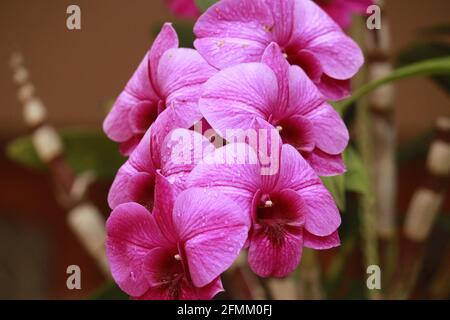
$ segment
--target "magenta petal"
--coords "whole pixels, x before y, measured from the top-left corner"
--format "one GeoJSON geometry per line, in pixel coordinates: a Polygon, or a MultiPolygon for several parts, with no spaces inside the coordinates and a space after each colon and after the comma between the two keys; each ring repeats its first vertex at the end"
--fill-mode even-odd
{"type": "Polygon", "coordinates": [[[276,43],[272,42],[266,49],[262,57],[261,61],[270,67],[276,75],[278,84],[278,99],[276,107],[277,111],[275,116],[283,116],[286,111],[286,109],[289,99],[289,64],[282,54],[280,47],[276,43]]]}
{"type": "Polygon", "coordinates": [[[275,0],[273,1],[267,1],[266,3],[271,9],[272,14],[274,22],[274,27],[272,31],[274,34],[274,39],[282,46],[287,44],[292,34],[294,20],[294,14],[293,16],[295,0],[275,0]]]}
{"type": "Polygon", "coordinates": [[[164,279],[164,275],[171,275],[175,272],[182,273],[183,269],[181,261],[175,260],[172,252],[168,248],[158,247],[150,250],[144,259],[142,268],[146,279],[151,287],[159,286],[163,283],[164,279]],[[176,270],[178,266],[178,270],[176,270]]]}
{"type": "Polygon", "coordinates": [[[305,227],[307,231],[317,236],[327,236],[334,232],[339,226],[341,222],[339,211],[329,191],[320,183],[299,189],[297,191],[305,202],[308,208],[309,213],[306,217],[305,227]]]}
{"type": "Polygon", "coordinates": [[[265,49],[266,45],[258,42],[246,39],[215,37],[210,37],[206,38],[199,38],[194,41],[194,46],[203,57],[213,66],[219,69],[224,69],[241,63],[254,62],[259,61],[265,49]]]}
{"type": "Polygon", "coordinates": [[[148,53],[146,55],[127,84],[123,92],[120,94],[106,118],[103,124],[103,129],[110,139],[117,142],[124,142],[130,140],[135,133],[133,129],[134,125],[129,122],[134,120],[129,118],[129,113],[136,108],[141,109],[145,106],[145,109],[150,110],[152,105],[160,99],[155,92],[149,78],[148,69],[148,53]]]}
{"type": "Polygon", "coordinates": [[[333,176],[345,173],[346,171],[346,167],[343,161],[342,154],[336,155],[330,155],[324,152],[317,148],[315,148],[313,152],[306,154],[305,158],[314,170],[319,176],[333,176]]]}
{"type": "Polygon", "coordinates": [[[293,228],[288,232],[285,233],[282,243],[275,245],[266,234],[263,226],[256,225],[252,233],[248,257],[248,261],[251,269],[258,275],[262,277],[283,277],[294,271],[300,262],[303,244],[302,232],[302,228],[293,228]]]}
{"type": "Polygon", "coordinates": [[[134,150],[138,145],[142,138],[142,135],[135,135],[131,137],[131,138],[124,142],[121,142],[119,146],[119,151],[122,155],[127,156],[129,156],[134,150]]]}
{"type": "Polygon", "coordinates": [[[294,66],[296,65],[301,67],[308,76],[314,83],[318,83],[323,75],[323,71],[320,62],[313,53],[305,49],[300,49],[300,51],[289,53],[288,58],[289,62],[294,66]]]}
{"type": "Polygon", "coordinates": [[[294,33],[290,41],[296,44],[302,48],[312,52],[320,62],[324,73],[333,78],[341,80],[348,79],[355,75],[364,62],[364,59],[361,50],[355,42],[343,32],[335,22],[322,10],[312,1],[306,1],[303,0],[295,2],[295,10],[294,33]]]}
{"type": "Polygon", "coordinates": [[[203,162],[196,166],[189,176],[186,183],[186,187],[198,187],[205,188],[224,193],[228,197],[235,201],[242,209],[242,214],[250,221],[250,210],[253,197],[256,192],[261,186],[261,169],[256,154],[250,150],[249,146],[244,144],[229,144],[224,147],[217,149],[213,154],[206,157],[203,162]],[[245,156],[235,158],[232,156],[240,154],[245,156]]]}
{"type": "Polygon", "coordinates": [[[166,0],[167,4],[169,7],[172,13],[179,17],[188,18],[197,18],[200,14],[200,12],[195,3],[195,0],[166,0]]]}
{"type": "Polygon", "coordinates": [[[297,267],[301,256],[303,227],[305,216],[308,215],[308,209],[306,204],[298,193],[293,190],[286,189],[279,192],[270,194],[270,198],[273,203],[271,207],[264,207],[258,206],[252,230],[250,235],[249,264],[252,270],[260,276],[265,277],[271,276],[282,277],[287,275],[297,267]]]}
{"type": "Polygon", "coordinates": [[[284,143],[290,144],[300,151],[306,152],[310,152],[314,149],[317,136],[315,135],[316,131],[312,122],[308,119],[304,117],[300,116],[294,116],[283,120],[278,124],[283,128],[280,133],[284,143]]]}
{"type": "Polygon", "coordinates": [[[154,176],[153,174],[145,172],[138,172],[127,163],[121,167],[115,178],[108,195],[108,204],[113,209],[117,207],[118,205],[129,202],[135,202],[141,204],[150,210],[153,206],[154,176]]]}
{"type": "Polygon", "coordinates": [[[161,149],[169,134],[174,130],[180,128],[190,128],[194,124],[193,119],[189,116],[186,117],[187,114],[193,114],[197,112],[196,110],[191,110],[190,106],[186,105],[182,106],[171,106],[163,111],[158,117],[151,127],[150,148],[151,160],[156,168],[161,168],[161,149]]]}
{"type": "Polygon", "coordinates": [[[134,133],[140,133],[144,134],[157,117],[158,112],[157,107],[157,103],[153,101],[141,101],[134,106],[130,111],[128,116],[129,118],[130,125],[134,133]]]}
{"type": "Polygon", "coordinates": [[[206,60],[215,67],[222,69],[243,62],[255,62],[259,60],[265,48],[273,38],[271,31],[273,24],[273,17],[269,6],[267,6],[264,0],[225,0],[217,3],[209,8],[198,20],[193,29],[197,39],[194,43],[195,47],[206,60]]]}
{"type": "MultiPolygon", "coordinates": [[[[174,48],[166,51],[161,57],[158,67],[158,74],[157,76],[159,87],[163,96],[168,97],[175,92],[187,86],[196,86],[198,87],[206,81],[218,71],[211,66],[202,58],[198,52],[192,49],[182,48],[174,48]]],[[[200,89],[199,87],[196,97],[198,101],[200,93],[200,89]]]]}
{"type": "Polygon", "coordinates": [[[310,248],[318,250],[330,249],[335,247],[340,246],[340,240],[339,236],[338,231],[333,232],[331,235],[323,237],[316,236],[312,234],[305,230],[303,234],[304,246],[310,248]]]}
{"type": "Polygon", "coordinates": [[[160,92],[157,76],[158,68],[161,57],[167,50],[178,47],[179,43],[177,34],[171,23],[165,23],[162,28],[160,32],[154,41],[151,49],[148,56],[148,68],[151,81],[158,92],[160,92]]]}
{"type": "Polygon", "coordinates": [[[132,201],[140,203],[151,209],[153,201],[153,190],[155,170],[150,158],[150,131],[149,129],[129,158],[119,170],[109,191],[108,200],[110,207],[114,209],[119,204],[132,201]]]}
{"type": "Polygon", "coordinates": [[[168,180],[157,171],[155,181],[155,202],[154,206],[153,215],[162,233],[166,238],[171,240],[172,242],[176,242],[177,237],[177,233],[174,224],[172,214],[173,216],[173,209],[175,200],[178,195],[177,190],[168,180]]]}
{"type": "Polygon", "coordinates": [[[325,102],[325,98],[319,91],[314,83],[312,82],[301,68],[297,66],[291,66],[289,70],[289,106],[287,110],[287,116],[298,115],[306,115],[313,111],[325,102]]]}
{"type": "MultiPolygon", "coordinates": [[[[219,277],[209,284],[201,288],[197,288],[191,284],[185,282],[181,289],[179,300],[209,300],[211,299],[220,292],[224,290],[221,281],[219,277]]],[[[168,290],[159,288],[151,288],[143,295],[139,297],[134,297],[134,299],[143,300],[169,300],[174,298],[168,294],[168,290]]]]}
{"type": "Polygon", "coordinates": [[[318,2],[322,9],[326,11],[333,19],[335,21],[344,29],[350,27],[352,20],[352,14],[357,13],[363,15],[365,15],[368,7],[375,2],[372,0],[334,0],[332,1],[322,1],[318,2]]]}
{"type": "Polygon", "coordinates": [[[290,145],[284,144],[282,148],[281,161],[279,177],[276,187],[274,189],[278,191],[280,190],[287,189],[299,190],[303,188],[321,183],[319,178],[299,152],[290,145]]]}
{"type": "Polygon", "coordinates": [[[145,257],[151,249],[160,246],[166,246],[166,241],[160,232],[151,214],[143,206],[133,203],[127,203],[119,206],[113,210],[106,224],[107,234],[106,247],[106,251],[113,278],[123,291],[132,296],[139,296],[145,293],[148,289],[149,285],[144,276],[142,269],[142,265],[145,257]]]}
{"type": "Polygon", "coordinates": [[[342,153],[345,149],[349,140],[349,133],[340,115],[329,105],[326,103],[307,116],[312,122],[314,131],[316,146],[326,153],[334,155],[342,153]]]}
{"type": "Polygon", "coordinates": [[[215,149],[213,144],[203,135],[194,131],[185,129],[176,129],[168,135],[167,139],[162,143],[161,154],[161,172],[173,185],[181,190],[184,190],[185,186],[184,186],[187,176],[198,163],[207,155],[213,153],[215,149]]]}
{"type": "Polygon", "coordinates": [[[125,142],[133,137],[133,130],[131,126],[128,121],[128,115],[132,106],[137,104],[140,102],[127,92],[122,92],[116,101],[111,110],[108,114],[103,123],[103,129],[107,136],[112,140],[118,142],[125,142]]]}
{"type": "Polygon", "coordinates": [[[278,93],[278,87],[276,77],[272,70],[267,65],[260,63],[247,63],[223,70],[206,82],[202,97],[199,102],[200,110],[209,123],[223,136],[227,129],[248,129],[254,117],[259,117],[267,119],[276,105],[278,93]]]}
{"type": "Polygon", "coordinates": [[[278,191],[285,189],[292,189],[297,191],[308,207],[308,211],[305,222],[305,227],[309,232],[319,236],[326,236],[332,233],[339,227],[341,220],[337,207],[331,195],[321,182],[317,175],[308,164],[304,158],[290,145],[283,145],[279,179],[275,190],[278,191]]]}
{"type": "Polygon", "coordinates": [[[317,84],[317,86],[324,95],[328,98],[332,100],[340,100],[349,97],[351,93],[351,80],[337,80],[330,77],[325,74],[323,74],[320,79],[320,80],[317,84]]]}
{"type": "Polygon", "coordinates": [[[206,189],[193,188],[181,193],[177,199],[173,213],[174,223],[178,232],[180,239],[184,244],[184,248],[186,255],[192,280],[195,286],[200,287],[205,286],[231,266],[247,239],[248,229],[247,219],[238,206],[230,199],[217,192],[206,189]]]}

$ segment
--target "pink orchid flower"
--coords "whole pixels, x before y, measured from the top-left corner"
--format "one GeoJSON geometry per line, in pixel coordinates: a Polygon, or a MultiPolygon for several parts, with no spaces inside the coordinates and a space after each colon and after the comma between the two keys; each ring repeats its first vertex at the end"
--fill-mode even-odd
{"type": "Polygon", "coordinates": [[[137,203],[125,203],[114,209],[107,222],[107,254],[113,278],[124,292],[137,299],[210,299],[223,289],[219,276],[231,265],[240,252],[248,233],[248,226],[242,216],[239,207],[230,200],[219,193],[200,189],[190,189],[176,195],[170,183],[162,175],[157,175],[157,197],[153,214],[137,203]]]}
{"type": "Polygon", "coordinates": [[[352,14],[366,15],[367,8],[375,2],[372,0],[315,0],[316,3],[326,12],[332,17],[334,21],[340,25],[344,29],[349,28],[352,22],[352,14]]]}
{"type": "Polygon", "coordinates": [[[322,176],[336,175],[344,172],[345,168],[341,155],[349,141],[349,133],[343,121],[336,111],[327,103],[325,99],[299,66],[290,66],[284,58],[277,44],[273,43],[268,46],[263,54],[261,63],[244,63],[222,70],[206,82],[202,96],[199,102],[200,111],[213,128],[222,134],[230,129],[249,129],[256,125],[255,119],[259,119],[278,129],[284,143],[288,143],[297,149],[303,155],[318,174],[322,176]]]}
{"type": "Polygon", "coordinates": [[[206,137],[192,130],[182,129],[184,125],[183,115],[177,114],[177,109],[167,108],[158,118],[146,133],[127,161],[123,164],[116,175],[108,195],[108,203],[112,209],[125,202],[137,202],[152,211],[154,200],[155,177],[157,170],[173,184],[178,191],[184,190],[184,182],[187,175],[204,156],[215,149],[206,137]],[[182,152],[187,159],[180,159],[177,163],[176,152],[182,152]]]}
{"type": "Polygon", "coordinates": [[[214,154],[207,157],[190,172],[187,182],[188,187],[203,187],[212,190],[219,190],[240,205],[244,214],[249,216],[252,221],[252,225],[249,235],[248,242],[249,248],[248,259],[251,269],[261,277],[283,277],[294,271],[300,262],[303,246],[316,249],[326,249],[338,246],[340,242],[337,230],[341,222],[339,212],[332,197],[313,170],[294,148],[286,144],[281,147],[281,161],[278,173],[271,175],[262,175],[258,156],[243,144],[236,144],[232,143],[216,150],[214,154]],[[228,154],[232,154],[236,150],[248,150],[247,162],[220,161],[228,154]]]}
{"type": "Polygon", "coordinates": [[[200,11],[196,5],[194,0],[166,0],[166,2],[169,8],[172,13],[179,17],[186,18],[192,18],[194,19],[200,16],[200,11]]]}
{"type": "Polygon", "coordinates": [[[350,80],[357,72],[363,63],[363,55],[357,44],[341,30],[339,26],[316,4],[309,0],[222,0],[209,8],[198,20],[194,28],[194,32],[197,38],[194,44],[199,53],[212,65],[221,69],[241,63],[248,62],[259,62],[267,46],[272,42],[277,43],[290,63],[301,66],[326,97],[332,99],[342,99],[350,94],[350,80]]]}
{"type": "Polygon", "coordinates": [[[197,103],[203,83],[216,72],[194,49],[178,48],[178,38],[171,24],[166,23],[136,71],[118,98],[103,124],[104,130],[110,139],[120,143],[122,153],[129,155],[135,148],[157,116],[169,106],[176,108],[181,108],[184,115],[184,119],[190,126],[200,120],[201,116],[197,109],[197,103]]]}

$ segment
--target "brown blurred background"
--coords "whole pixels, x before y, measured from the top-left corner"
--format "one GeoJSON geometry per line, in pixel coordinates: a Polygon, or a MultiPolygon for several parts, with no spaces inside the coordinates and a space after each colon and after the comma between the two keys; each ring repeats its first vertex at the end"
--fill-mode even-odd
{"type": "MultiPolygon", "coordinates": [[[[3,147],[7,141],[26,132],[25,126],[8,62],[12,52],[18,50],[24,53],[25,61],[38,94],[48,109],[50,122],[58,127],[77,126],[99,129],[105,114],[105,105],[119,93],[150,45],[155,26],[169,20],[174,20],[161,0],[78,0],[74,1],[58,0],[1,0],[0,5],[0,142],[1,146],[0,167],[0,298],[69,298],[84,297],[102,282],[102,277],[75,238],[65,226],[64,213],[56,203],[45,175],[36,173],[8,161],[4,156],[3,147]],[[82,290],[68,291],[65,286],[66,266],[77,263],[82,269],[82,290]],[[81,6],[81,30],[69,31],[66,27],[66,9],[71,3],[81,6]]],[[[448,96],[429,79],[417,78],[402,81],[396,85],[395,116],[399,144],[409,141],[432,126],[437,116],[444,115],[450,116],[448,96]]],[[[421,40],[419,30],[425,27],[449,24],[450,0],[387,0],[387,8],[391,22],[394,53],[421,40]]],[[[400,171],[401,178],[399,211],[404,211],[415,186],[420,182],[423,163],[419,162],[400,171]]],[[[99,185],[99,194],[106,192],[108,185],[99,185]]],[[[106,209],[104,199],[98,199],[99,203],[106,209]]]]}

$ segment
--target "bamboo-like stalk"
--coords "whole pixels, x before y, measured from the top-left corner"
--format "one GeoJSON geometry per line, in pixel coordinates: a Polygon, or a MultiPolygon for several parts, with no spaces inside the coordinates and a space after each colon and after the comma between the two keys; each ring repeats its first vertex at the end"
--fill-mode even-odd
{"type": "Polygon", "coordinates": [[[49,167],[51,175],[57,187],[56,192],[57,199],[64,208],[68,211],[67,220],[69,227],[79,239],[82,244],[95,261],[105,277],[110,278],[110,273],[105,252],[105,221],[98,209],[88,200],[86,194],[89,186],[93,179],[90,173],[76,177],[73,171],[64,158],[64,147],[58,132],[47,122],[47,110],[44,104],[35,94],[35,88],[29,78],[29,73],[24,64],[22,53],[14,53],[11,58],[10,65],[13,72],[13,80],[18,86],[18,99],[23,105],[23,115],[26,125],[30,128],[33,145],[41,161],[49,167]]]}
{"type": "Polygon", "coordinates": [[[421,266],[424,248],[424,244],[429,235],[446,193],[450,169],[450,118],[442,117],[436,121],[437,132],[435,137],[430,146],[426,165],[427,171],[427,176],[422,185],[416,190],[410,202],[403,228],[403,235],[405,239],[405,246],[402,250],[402,254],[398,270],[396,279],[398,279],[392,291],[391,296],[398,299],[408,298],[414,287],[421,266]]]}
{"type": "MultiPolygon", "coordinates": [[[[376,218],[374,190],[374,185],[369,183],[367,193],[359,195],[358,202],[358,212],[360,224],[360,234],[362,241],[362,246],[364,273],[366,273],[367,267],[371,265],[379,265],[378,242],[376,228],[376,218]]],[[[369,106],[367,98],[361,98],[356,103],[356,113],[355,122],[357,147],[360,152],[362,161],[364,165],[364,170],[363,174],[367,177],[369,182],[373,180],[374,171],[373,142],[372,112],[370,112],[369,106]]],[[[354,38],[363,46],[367,46],[365,39],[367,34],[360,28],[356,28],[353,33],[354,38]]],[[[367,63],[355,80],[355,83],[360,85],[365,81],[369,73],[367,63]]],[[[367,296],[371,299],[379,299],[381,295],[379,291],[366,289],[367,296]]]]}
{"type": "MultiPolygon", "coordinates": [[[[372,114],[374,151],[373,154],[376,160],[373,167],[374,173],[375,193],[376,199],[377,231],[380,238],[385,241],[391,241],[395,233],[395,217],[396,207],[397,175],[395,159],[396,141],[396,132],[393,120],[393,115],[394,89],[392,84],[387,84],[373,91],[369,96],[369,101],[370,109],[372,114]]],[[[369,73],[369,80],[372,81],[389,75],[393,70],[390,58],[390,29],[384,4],[384,1],[377,1],[377,5],[381,6],[381,29],[377,30],[370,30],[367,34],[367,42],[369,73]]]]}

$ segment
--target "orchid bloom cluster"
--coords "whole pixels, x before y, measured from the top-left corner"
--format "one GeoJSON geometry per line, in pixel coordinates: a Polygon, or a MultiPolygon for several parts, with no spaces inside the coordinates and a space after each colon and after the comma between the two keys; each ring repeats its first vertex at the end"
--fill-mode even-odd
{"type": "Polygon", "coordinates": [[[321,182],[319,176],[333,176],[345,172],[342,154],[348,143],[349,135],[344,122],[327,101],[341,99],[350,94],[350,81],[364,62],[361,50],[319,6],[310,0],[220,0],[200,16],[195,26],[195,49],[179,48],[177,35],[171,24],[166,23],[104,121],[104,129],[109,138],[119,143],[122,153],[130,157],[119,170],[110,190],[108,201],[113,211],[107,223],[107,254],[113,277],[122,290],[135,299],[210,299],[223,289],[219,276],[230,267],[243,250],[247,251],[249,267],[260,277],[286,277],[299,266],[303,248],[326,249],[340,245],[338,230],[341,220],[334,199],[321,182]]]}

